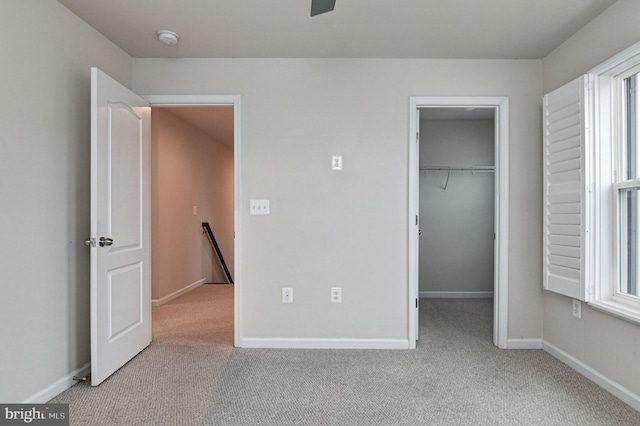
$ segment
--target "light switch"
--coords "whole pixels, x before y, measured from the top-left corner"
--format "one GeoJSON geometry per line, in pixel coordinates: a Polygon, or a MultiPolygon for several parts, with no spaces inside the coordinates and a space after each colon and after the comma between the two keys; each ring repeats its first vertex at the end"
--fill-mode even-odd
{"type": "Polygon", "coordinates": [[[342,156],[340,155],[332,155],[331,160],[331,164],[332,170],[339,171],[341,171],[343,166],[342,165],[342,156]]]}
{"type": "Polygon", "coordinates": [[[250,215],[266,215],[270,214],[270,209],[269,200],[250,200],[250,215]]]}
{"type": "Polygon", "coordinates": [[[198,206],[193,206],[193,214],[194,216],[198,214],[198,206]]]}
{"type": "Polygon", "coordinates": [[[293,288],[282,288],[282,303],[293,303],[293,288]]]}

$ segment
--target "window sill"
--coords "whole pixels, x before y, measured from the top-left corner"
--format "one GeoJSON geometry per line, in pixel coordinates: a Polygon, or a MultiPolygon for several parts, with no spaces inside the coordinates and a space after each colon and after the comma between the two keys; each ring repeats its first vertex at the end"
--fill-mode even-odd
{"type": "Polygon", "coordinates": [[[620,302],[610,299],[608,300],[598,300],[588,303],[589,306],[606,313],[631,322],[636,324],[640,324],[640,307],[636,305],[632,305],[620,302]]]}

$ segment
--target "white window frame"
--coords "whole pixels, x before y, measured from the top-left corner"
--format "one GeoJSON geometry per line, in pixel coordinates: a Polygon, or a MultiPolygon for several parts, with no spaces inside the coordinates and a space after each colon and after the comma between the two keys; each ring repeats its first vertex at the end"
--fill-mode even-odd
{"type": "Polygon", "coordinates": [[[593,111],[594,117],[593,172],[592,205],[588,207],[595,218],[593,246],[590,250],[593,256],[595,269],[594,280],[590,287],[591,296],[589,305],[599,310],[636,323],[640,323],[640,298],[618,292],[621,277],[621,264],[624,254],[620,248],[623,237],[621,233],[620,214],[620,189],[640,186],[640,182],[627,180],[624,171],[624,146],[625,124],[622,120],[625,103],[623,95],[624,79],[640,70],[640,42],[591,70],[590,74],[594,83],[593,111]]]}
{"type": "Polygon", "coordinates": [[[613,292],[612,298],[622,303],[634,305],[640,302],[637,296],[631,296],[625,293],[620,290],[624,283],[628,280],[622,271],[627,262],[627,255],[626,251],[620,248],[627,246],[627,234],[623,231],[624,224],[621,220],[623,212],[627,205],[625,200],[620,196],[622,191],[630,189],[640,190],[640,178],[631,179],[627,178],[627,159],[629,154],[626,150],[627,143],[625,137],[628,133],[626,114],[622,114],[628,110],[628,106],[626,102],[626,86],[624,82],[627,78],[640,73],[640,64],[625,71],[616,77],[616,93],[618,96],[617,103],[619,106],[620,115],[616,118],[618,139],[617,137],[618,154],[616,160],[616,167],[614,175],[615,180],[613,185],[614,189],[614,205],[615,209],[614,214],[617,221],[616,230],[616,247],[619,248],[619,255],[616,259],[617,283],[613,292]]]}

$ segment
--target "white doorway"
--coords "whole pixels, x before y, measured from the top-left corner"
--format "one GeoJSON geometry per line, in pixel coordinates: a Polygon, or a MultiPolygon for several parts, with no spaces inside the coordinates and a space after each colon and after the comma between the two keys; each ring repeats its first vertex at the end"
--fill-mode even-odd
{"type": "Polygon", "coordinates": [[[228,297],[233,290],[234,256],[234,180],[233,172],[234,156],[234,111],[231,105],[210,106],[151,106],[151,169],[152,271],[153,339],[166,334],[167,329],[188,336],[202,337],[203,330],[211,326],[227,345],[233,345],[233,323],[229,316],[233,311],[233,297],[228,297]],[[178,311],[165,305],[181,304],[193,297],[185,295],[193,291],[200,295],[200,301],[228,313],[223,319],[202,314],[199,323],[180,322],[181,315],[172,316],[167,313],[178,311]],[[213,288],[215,284],[229,284],[228,289],[213,288]]]}
{"type": "MultiPolygon", "coordinates": [[[[239,219],[241,206],[240,155],[240,95],[214,96],[152,96],[142,98],[96,68],[91,68],[91,236],[84,241],[91,250],[91,367],[92,383],[95,387],[150,344],[152,336],[151,317],[151,251],[151,143],[151,105],[191,105],[230,106],[233,110],[233,203],[233,239],[240,237],[239,219]]],[[[236,271],[236,283],[233,287],[234,311],[233,340],[236,347],[241,340],[240,330],[241,282],[236,271]]],[[[240,247],[233,241],[234,269],[238,271],[240,247]]]]}
{"type": "MultiPolygon", "coordinates": [[[[493,343],[500,348],[507,348],[508,312],[508,98],[498,97],[410,97],[410,126],[409,153],[410,165],[409,188],[409,227],[408,231],[409,249],[409,330],[410,347],[415,347],[418,336],[418,302],[420,294],[419,282],[420,252],[419,234],[421,226],[419,222],[420,210],[420,110],[449,112],[448,117],[454,110],[469,112],[473,110],[490,113],[494,119],[494,171],[495,175],[494,184],[494,223],[495,237],[493,255],[493,280],[494,314],[493,343]]],[[[444,190],[450,182],[451,174],[445,170],[445,175],[442,182],[444,190]]],[[[441,165],[447,167],[453,165],[441,165]]]]}
{"type": "MultiPolygon", "coordinates": [[[[233,144],[232,148],[233,156],[233,220],[232,260],[225,259],[228,267],[232,272],[233,277],[234,311],[234,346],[238,347],[241,340],[240,329],[241,316],[240,303],[241,292],[240,255],[241,249],[239,245],[241,200],[240,161],[241,151],[240,96],[236,95],[148,95],[143,97],[154,108],[202,108],[204,112],[208,108],[214,109],[217,107],[232,108],[233,122],[233,144]]],[[[213,265],[214,269],[218,266],[217,271],[212,270],[213,281],[225,279],[219,267],[217,258],[211,258],[210,265],[213,265]]],[[[190,213],[196,216],[200,213],[201,206],[189,205],[190,213]]],[[[205,235],[201,235],[200,244],[206,245],[210,243],[205,239],[205,235]]],[[[212,254],[211,248],[202,251],[208,256],[212,254]]],[[[216,239],[220,238],[216,233],[216,239]]]]}

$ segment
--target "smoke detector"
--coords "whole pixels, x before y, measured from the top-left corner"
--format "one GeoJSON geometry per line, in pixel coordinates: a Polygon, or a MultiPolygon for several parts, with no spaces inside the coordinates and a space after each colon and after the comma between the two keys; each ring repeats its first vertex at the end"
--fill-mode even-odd
{"type": "Polygon", "coordinates": [[[179,35],[176,33],[172,31],[166,30],[160,30],[157,34],[159,40],[163,43],[167,45],[176,45],[179,39],[179,35]]]}

